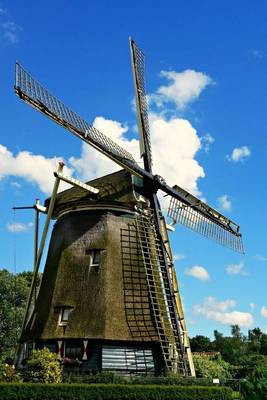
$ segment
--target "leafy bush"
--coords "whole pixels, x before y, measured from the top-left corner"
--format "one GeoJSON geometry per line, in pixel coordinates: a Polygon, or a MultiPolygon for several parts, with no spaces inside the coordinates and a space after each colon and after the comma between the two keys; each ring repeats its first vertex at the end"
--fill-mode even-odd
{"type": "Polygon", "coordinates": [[[97,399],[106,400],[193,400],[232,400],[232,389],[223,387],[203,387],[197,386],[191,387],[151,385],[123,385],[101,384],[82,385],[74,384],[52,384],[48,385],[40,384],[27,384],[0,384],[0,396],[1,400],[71,400],[93,400],[97,399]]]}
{"type": "Polygon", "coordinates": [[[239,368],[239,372],[241,376],[241,378],[250,378],[252,375],[255,369],[259,366],[265,366],[267,369],[267,357],[263,355],[257,354],[248,354],[248,355],[241,357],[239,363],[240,364],[239,368]]]}
{"type": "Polygon", "coordinates": [[[267,369],[266,365],[262,366],[257,366],[249,379],[242,382],[241,385],[241,393],[244,399],[247,400],[267,400],[267,369]]]}
{"type": "Polygon", "coordinates": [[[10,365],[6,363],[3,359],[4,358],[0,358],[0,381],[5,382],[21,382],[22,380],[21,376],[15,369],[13,365],[10,365]]]}
{"type": "Polygon", "coordinates": [[[194,354],[193,356],[196,372],[196,376],[200,378],[218,378],[222,380],[229,379],[231,378],[231,368],[230,364],[223,360],[219,354],[217,354],[211,357],[204,355],[198,355],[194,354]]]}
{"type": "Polygon", "coordinates": [[[62,382],[62,369],[59,358],[55,353],[52,353],[46,348],[39,350],[33,350],[32,356],[28,360],[26,364],[25,369],[23,372],[23,377],[25,382],[53,383],[58,383],[62,382]]]}

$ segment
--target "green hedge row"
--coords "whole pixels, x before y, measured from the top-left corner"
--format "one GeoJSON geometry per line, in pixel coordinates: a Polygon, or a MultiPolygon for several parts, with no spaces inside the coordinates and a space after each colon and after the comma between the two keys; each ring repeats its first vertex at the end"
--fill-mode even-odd
{"type": "Polygon", "coordinates": [[[198,386],[214,386],[212,379],[202,378],[182,377],[184,378],[173,376],[154,376],[150,375],[146,376],[128,375],[121,375],[111,372],[100,372],[102,373],[90,374],[63,374],[63,383],[94,383],[101,384],[99,383],[112,384],[135,384],[148,385],[161,385],[198,386]]]}
{"type": "Polygon", "coordinates": [[[0,399],[3,400],[231,400],[232,396],[232,389],[225,387],[207,387],[195,386],[191,387],[152,385],[131,385],[93,384],[89,385],[85,384],[25,384],[27,383],[16,384],[0,383],[0,399]]]}

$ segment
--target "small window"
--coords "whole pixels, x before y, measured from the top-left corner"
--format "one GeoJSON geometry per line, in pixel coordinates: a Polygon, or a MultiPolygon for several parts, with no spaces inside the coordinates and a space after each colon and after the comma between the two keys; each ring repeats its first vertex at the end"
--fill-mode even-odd
{"type": "Polygon", "coordinates": [[[59,319],[59,324],[60,326],[64,326],[67,325],[69,318],[71,310],[70,308],[64,308],[66,307],[62,308],[61,307],[59,319]]]}
{"type": "Polygon", "coordinates": [[[89,265],[90,267],[94,267],[98,268],[100,265],[100,250],[94,249],[90,249],[86,251],[86,254],[90,256],[89,265]]]}

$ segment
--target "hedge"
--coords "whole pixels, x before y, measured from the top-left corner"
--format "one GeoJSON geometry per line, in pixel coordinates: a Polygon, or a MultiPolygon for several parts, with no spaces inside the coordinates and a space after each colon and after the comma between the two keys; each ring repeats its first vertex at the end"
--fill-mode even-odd
{"type": "MultiPolygon", "coordinates": [[[[100,384],[100,383],[111,384],[125,384],[158,385],[195,386],[214,386],[212,379],[202,378],[183,377],[183,378],[175,376],[154,376],[150,375],[146,376],[128,375],[121,375],[111,372],[100,372],[102,373],[90,374],[63,374],[63,383],[82,383],[91,384],[95,383],[100,384]]],[[[228,386],[226,383],[224,386],[228,386]]]]}
{"type": "Polygon", "coordinates": [[[3,400],[231,400],[232,396],[232,389],[225,387],[207,387],[195,386],[191,387],[152,385],[128,385],[98,384],[37,384],[22,383],[20,384],[0,383],[0,399],[3,400]]]}

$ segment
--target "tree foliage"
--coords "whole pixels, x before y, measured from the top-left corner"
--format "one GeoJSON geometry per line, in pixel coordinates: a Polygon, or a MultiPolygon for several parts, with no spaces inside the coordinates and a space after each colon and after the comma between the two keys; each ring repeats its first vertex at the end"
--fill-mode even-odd
{"type": "Polygon", "coordinates": [[[267,366],[266,364],[264,365],[258,365],[254,370],[251,376],[248,380],[242,382],[241,387],[241,392],[244,399],[245,400],[267,400],[267,366]]]}
{"type": "Polygon", "coordinates": [[[0,270],[0,356],[5,357],[14,357],[18,337],[23,318],[25,308],[30,286],[32,274],[31,272],[25,272],[15,275],[4,269],[0,270]]]}
{"type": "Polygon", "coordinates": [[[231,368],[230,364],[223,360],[219,354],[216,354],[212,356],[209,356],[201,354],[194,354],[194,363],[196,371],[196,376],[200,378],[212,378],[227,379],[231,378],[231,368]]]}
{"type": "Polygon", "coordinates": [[[214,351],[214,345],[209,338],[202,335],[197,335],[191,339],[190,342],[192,352],[205,352],[214,351]]]}
{"type": "Polygon", "coordinates": [[[39,350],[33,350],[32,356],[28,360],[25,369],[23,373],[24,380],[27,382],[52,383],[58,383],[62,382],[62,367],[60,364],[60,360],[57,354],[51,352],[46,348],[39,350]]]}
{"type": "MultiPolygon", "coordinates": [[[[207,352],[214,351],[220,353],[223,360],[231,365],[231,371],[234,378],[249,378],[255,369],[260,365],[267,365],[267,334],[263,333],[258,327],[248,331],[248,336],[242,334],[239,325],[233,325],[231,328],[231,336],[225,336],[216,330],[214,332],[214,339],[213,341],[204,336],[198,335],[191,339],[192,349],[193,352],[207,352]]],[[[208,360],[207,363],[207,371],[210,370],[208,360]]],[[[196,361],[198,364],[199,360],[196,361]]]]}

